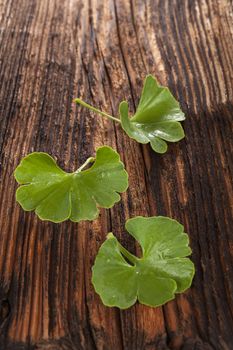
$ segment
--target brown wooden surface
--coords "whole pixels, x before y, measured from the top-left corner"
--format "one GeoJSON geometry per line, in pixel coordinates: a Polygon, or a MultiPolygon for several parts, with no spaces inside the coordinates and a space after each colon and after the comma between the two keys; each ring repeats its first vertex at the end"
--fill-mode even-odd
{"type": "Polygon", "coordinates": [[[233,290],[232,243],[232,142],[233,20],[232,1],[225,0],[0,0],[0,82],[0,281],[0,349],[57,349],[150,350],[233,349],[232,294],[233,290]],[[191,289],[163,307],[154,309],[138,305],[124,311],[103,307],[91,284],[91,267],[98,249],[107,232],[112,230],[130,250],[135,251],[134,243],[124,231],[125,219],[138,215],[158,215],[170,216],[182,222],[190,236],[196,275],[191,289]],[[32,151],[45,151],[56,157],[59,164],[68,171],[76,169],[87,157],[94,154],[96,147],[104,144],[109,145],[118,150],[129,173],[130,186],[120,202],[110,210],[101,210],[101,217],[93,222],[53,224],[39,221],[33,213],[25,213],[15,202],[16,185],[12,173],[22,157],[32,151]],[[143,80],[147,73],[153,73],[162,84],[168,85],[180,102],[187,116],[184,124],[186,139],[169,147],[168,153],[162,156],[154,154],[149,146],[143,146],[128,138],[118,126],[86,110],[73,106],[72,97],[82,96],[86,101],[117,115],[118,103],[123,99],[128,99],[132,113],[138,101],[143,80]]]}

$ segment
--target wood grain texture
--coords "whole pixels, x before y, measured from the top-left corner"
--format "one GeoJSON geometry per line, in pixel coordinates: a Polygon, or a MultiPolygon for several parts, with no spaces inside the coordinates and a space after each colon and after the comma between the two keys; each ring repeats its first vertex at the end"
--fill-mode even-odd
{"type": "Polygon", "coordinates": [[[233,350],[233,299],[232,172],[233,54],[233,15],[232,2],[227,0],[0,0],[0,11],[0,195],[0,350],[34,349],[163,350],[233,350]],[[134,242],[125,234],[124,225],[126,219],[138,215],[158,215],[170,216],[182,222],[190,237],[196,271],[196,275],[191,289],[163,307],[152,309],[138,304],[125,311],[103,307],[91,284],[91,267],[99,247],[108,231],[113,231],[128,248],[135,252],[134,242]],[[117,149],[129,173],[130,186],[120,202],[110,210],[101,210],[101,217],[93,222],[53,224],[39,221],[33,213],[25,213],[15,202],[16,185],[12,173],[22,157],[32,151],[45,151],[57,158],[59,165],[68,171],[73,170],[95,152],[96,147],[105,144],[117,149]],[[169,146],[169,151],[163,156],[154,154],[148,145],[143,146],[128,138],[118,126],[88,111],[73,105],[72,99],[77,96],[117,116],[119,101],[128,99],[132,114],[137,105],[143,80],[147,73],[153,73],[162,84],[168,85],[180,102],[187,116],[184,126],[186,134],[185,140],[169,146]]]}

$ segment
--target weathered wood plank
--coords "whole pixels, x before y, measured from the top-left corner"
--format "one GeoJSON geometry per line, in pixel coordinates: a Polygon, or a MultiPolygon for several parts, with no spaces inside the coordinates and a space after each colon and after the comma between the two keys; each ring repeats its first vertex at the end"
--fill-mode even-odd
{"type": "Polygon", "coordinates": [[[233,76],[232,3],[228,0],[184,0],[180,1],[144,0],[89,0],[23,1],[1,0],[0,5],[0,151],[0,349],[159,349],[233,349],[232,294],[233,290],[232,247],[232,148],[233,76]],[[127,218],[138,215],[168,215],[182,222],[190,236],[196,273],[192,288],[165,306],[155,309],[137,305],[125,311],[103,307],[91,284],[91,268],[97,251],[107,232],[112,230],[130,250],[135,251],[134,243],[124,232],[124,223],[127,218]],[[101,217],[93,223],[72,224],[68,222],[58,225],[39,221],[34,214],[24,213],[15,202],[15,183],[12,174],[20,159],[29,152],[36,150],[45,151],[58,158],[58,163],[66,170],[74,170],[103,143],[118,149],[129,173],[130,186],[120,202],[110,210],[101,210],[101,217]],[[162,156],[154,154],[148,146],[142,146],[127,137],[116,125],[72,104],[72,97],[82,96],[89,102],[117,115],[119,102],[123,99],[128,99],[132,113],[138,101],[143,79],[148,72],[154,74],[162,84],[168,85],[179,100],[188,117],[185,123],[186,139],[169,147],[168,153],[162,156]]]}

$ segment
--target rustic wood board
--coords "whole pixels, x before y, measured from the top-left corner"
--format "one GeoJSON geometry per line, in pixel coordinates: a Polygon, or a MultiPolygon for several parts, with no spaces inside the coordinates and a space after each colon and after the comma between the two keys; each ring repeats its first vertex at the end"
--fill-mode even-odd
{"type": "Polygon", "coordinates": [[[101,349],[105,350],[178,349],[233,349],[233,324],[232,211],[232,144],[233,20],[232,1],[226,0],[0,0],[0,69],[1,73],[0,98],[0,294],[0,349],[101,349]],[[125,234],[124,223],[127,218],[139,215],[169,215],[182,222],[190,236],[196,275],[191,289],[163,307],[154,309],[138,305],[124,311],[103,307],[91,284],[91,268],[97,251],[107,232],[112,230],[130,250],[135,251],[134,242],[125,234]],[[96,147],[104,144],[117,148],[129,173],[130,186],[120,202],[110,210],[101,210],[101,217],[94,222],[53,224],[39,221],[33,213],[25,213],[15,202],[16,185],[12,173],[22,157],[32,151],[45,151],[56,157],[60,166],[68,171],[73,170],[89,156],[94,154],[96,147]],[[113,123],[81,108],[76,108],[72,102],[73,97],[81,96],[89,102],[117,116],[119,101],[128,99],[132,113],[138,101],[143,80],[147,73],[153,73],[162,84],[168,85],[180,102],[187,116],[184,124],[186,139],[169,147],[168,153],[162,156],[154,154],[149,146],[142,146],[131,140],[113,123]]]}

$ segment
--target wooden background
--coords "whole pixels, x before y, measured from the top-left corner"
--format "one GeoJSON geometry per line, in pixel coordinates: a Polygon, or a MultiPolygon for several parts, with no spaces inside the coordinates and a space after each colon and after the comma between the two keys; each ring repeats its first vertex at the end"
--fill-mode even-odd
{"type": "Polygon", "coordinates": [[[34,349],[163,350],[205,350],[233,349],[233,282],[232,253],[233,249],[231,212],[232,196],[232,154],[233,12],[231,0],[0,0],[0,147],[1,151],[0,166],[0,350],[34,349]],[[91,284],[91,267],[98,249],[108,231],[112,230],[130,250],[135,251],[134,243],[124,231],[125,219],[138,215],[158,215],[170,216],[182,222],[190,236],[196,275],[191,289],[163,307],[155,309],[138,305],[124,311],[103,307],[91,284]],[[96,147],[104,144],[109,145],[118,150],[129,173],[130,186],[120,202],[110,210],[101,210],[101,217],[93,222],[53,224],[39,221],[33,213],[25,213],[15,202],[16,185],[12,173],[22,157],[32,151],[45,151],[56,157],[59,164],[67,171],[75,170],[88,156],[94,155],[96,147]],[[181,142],[171,145],[166,155],[155,155],[148,145],[143,146],[128,138],[117,125],[73,104],[72,99],[77,96],[117,116],[119,101],[128,99],[132,114],[138,102],[143,80],[147,73],[153,73],[162,84],[168,85],[180,102],[187,116],[184,126],[187,137],[181,142]]]}

